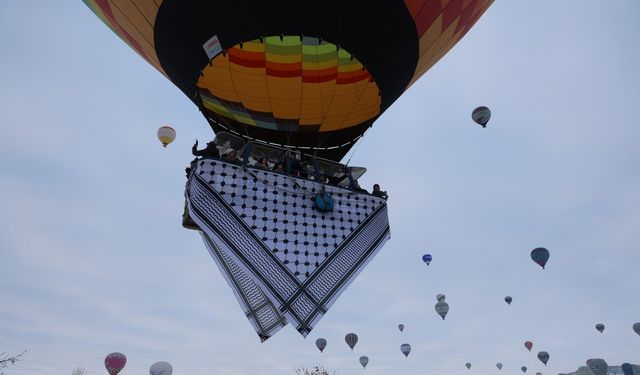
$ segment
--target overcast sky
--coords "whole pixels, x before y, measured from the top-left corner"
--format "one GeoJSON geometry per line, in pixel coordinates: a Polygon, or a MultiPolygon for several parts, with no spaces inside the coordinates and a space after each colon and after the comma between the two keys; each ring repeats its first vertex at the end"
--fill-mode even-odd
{"type": "Polygon", "coordinates": [[[152,363],[162,360],[172,363],[175,374],[294,374],[295,366],[321,364],[340,374],[468,374],[464,364],[471,361],[473,374],[496,374],[495,362],[504,363],[503,374],[516,374],[523,365],[546,375],[573,371],[590,357],[603,357],[609,364],[640,363],[640,338],[630,328],[640,317],[640,128],[637,115],[640,104],[640,2],[583,0],[497,1],[459,44],[381,116],[356,150],[351,163],[369,169],[360,182],[365,188],[379,182],[389,193],[391,239],[305,340],[289,326],[261,344],[197,233],[181,228],[185,168],[195,138],[203,143],[213,137],[210,128],[193,103],[112,33],[82,2],[1,0],[0,15],[0,352],[28,352],[5,375],[67,374],[80,365],[93,374],[105,374],[103,358],[116,350],[129,357],[123,374],[145,374],[152,363]],[[470,121],[471,109],[487,104],[494,114],[486,130],[470,121]],[[164,150],[155,137],[156,129],[166,123],[177,129],[177,140],[164,150]],[[552,256],[545,271],[529,260],[530,250],[540,245],[549,248],[552,256]],[[434,311],[436,293],[445,293],[452,309],[444,322],[434,311]],[[361,337],[353,353],[343,341],[349,331],[361,337]],[[552,356],[546,369],[535,357],[540,349],[552,356]],[[313,344],[318,337],[327,338],[328,347],[320,354],[313,344]],[[407,359],[398,349],[405,341],[414,348],[407,359]],[[433,254],[432,266],[426,267],[419,258],[426,252],[433,254]],[[366,371],[357,362],[360,355],[370,356],[366,371]],[[527,339],[535,342],[531,354],[522,345],[527,339]],[[593,327],[599,322],[607,325],[603,335],[593,327]],[[503,302],[506,294],[514,298],[510,307],[503,302]]]}

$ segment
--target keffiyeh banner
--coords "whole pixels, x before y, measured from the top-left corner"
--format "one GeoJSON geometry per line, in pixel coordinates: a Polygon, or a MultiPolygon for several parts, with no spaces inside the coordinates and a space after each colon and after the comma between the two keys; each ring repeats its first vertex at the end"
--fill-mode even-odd
{"type": "Polygon", "coordinates": [[[213,159],[199,160],[187,184],[186,194],[190,216],[200,229],[206,246],[229,284],[246,315],[263,342],[289,322],[305,337],[344,290],[356,277],[390,237],[386,202],[381,198],[332,186],[325,186],[325,191],[333,197],[335,206],[332,212],[321,212],[314,209],[313,198],[323,187],[314,181],[291,177],[269,171],[249,168],[245,170],[240,166],[213,159]]]}

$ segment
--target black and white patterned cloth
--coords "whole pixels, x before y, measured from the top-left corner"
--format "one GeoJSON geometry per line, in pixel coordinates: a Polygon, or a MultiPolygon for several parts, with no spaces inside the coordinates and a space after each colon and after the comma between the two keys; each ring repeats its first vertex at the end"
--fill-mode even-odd
{"type": "Polygon", "coordinates": [[[190,216],[201,229],[206,246],[231,287],[246,315],[262,340],[267,339],[289,322],[305,337],[342,292],[356,277],[390,237],[386,201],[380,198],[332,186],[324,186],[335,202],[334,211],[324,213],[314,209],[313,197],[323,189],[320,184],[310,180],[296,178],[264,170],[247,168],[213,159],[199,160],[187,183],[186,194],[190,216]]]}

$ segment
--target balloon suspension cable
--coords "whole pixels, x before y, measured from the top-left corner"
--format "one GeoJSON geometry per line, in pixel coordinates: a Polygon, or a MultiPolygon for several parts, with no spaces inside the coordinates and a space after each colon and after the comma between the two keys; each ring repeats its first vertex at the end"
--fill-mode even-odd
{"type": "Polygon", "coordinates": [[[361,144],[363,143],[362,140],[364,137],[366,133],[366,131],[360,138],[356,140],[356,144],[354,148],[351,153],[351,155],[345,164],[345,166],[349,166],[349,164],[352,158],[355,154],[361,144]]]}

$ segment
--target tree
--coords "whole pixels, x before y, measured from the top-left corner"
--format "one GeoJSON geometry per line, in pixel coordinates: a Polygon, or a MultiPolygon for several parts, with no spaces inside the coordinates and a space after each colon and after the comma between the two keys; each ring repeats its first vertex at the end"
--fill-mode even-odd
{"type": "MultiPolygon", "coordinates": [[[[9,354],[5,352],[1,352],[0,355],[0,369],[2,369],[15,364],[15,362],[19,361],[19,358],[26,353],[25,349],[23,352],[17,355],[9,355],[9,354]]],[[[3,375],[3,371],[0,371],[0,375],[3,375]]]]}
{"type": "Polygon", "coordinates": [[[72,371],[70,375],[84,375],[88,374],[88,372],[85,368],[81,367],[78,367],[72,371]]]}
{"type": "Polygon", "coordinates": [[[322,366],[321,365],[319,366],[315,366],[310,369],[305,367],[296,368],[296,374],[299,375],[336,375],[335,371],[331,373],[326,369],[322,366]]]}

